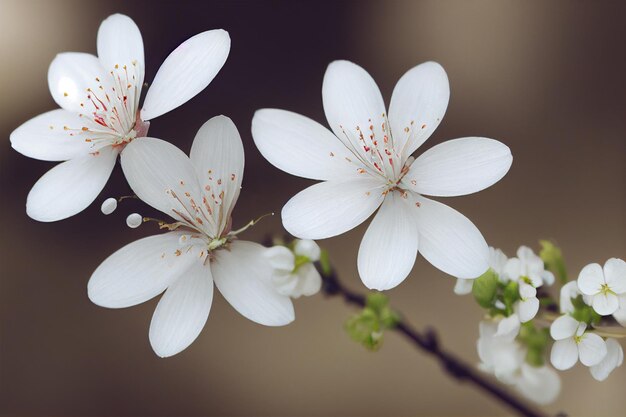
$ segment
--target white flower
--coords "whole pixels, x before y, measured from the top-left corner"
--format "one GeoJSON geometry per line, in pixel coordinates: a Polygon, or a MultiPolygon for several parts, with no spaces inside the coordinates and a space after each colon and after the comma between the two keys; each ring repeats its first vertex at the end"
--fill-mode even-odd
{"type": "Polygon", "coordinates": [[[319,260],[321,251],[318,245],[313,240],[297,240],[293,252],[284,246],[275,246],[267,250],[265,254],[274,269],[274,273],[272,279],[279,293],[294,298],[298,298],[303,295],[308,296],[314,295],[321,289],[322,279],[313,262],[319,260]]]}
{"type": "Polygon", "coordinates": [[[533,319],[536,315],[539,309],[540,303],[536,296],[537,290],[531,285],[520,281],[519,286],[519,290],[520,300],[515,304],[516,313],[519,317],[521,323],[527,322],[533,319]]]}
{"type": "Polygon", "coordinates": [[[561,389],[561,381],[557,372],[553,369],[547,366],[535,367],[526,363],[522,363],[519,373],[514,382],[516,388],[522,395],[540,405],[546,405],[553,402],[557,397],[561,389]]]}
{"type": "Polygon", "coordinates": [[[580,322],[568,315],[563,315],[555,320],[550,327],[550,335],[555,340],[551,352],[551,362],[556,369],[561,370],[566,370],[574,366],[579,358],[583,365],[588,366],[598,365],[607,354],[607,347],[605,341],[597,334],[586,332],[587,325],[583,322],[580,322]]]}
{"type": "Polygon", "coordinates": [[[626,294],[623,295],[619,297],[620,308],[613,313],[613,316],[615,319],[621,326],[626,327],[626,294]]]}
{"type": "Polygon", "coordinates": [[[168,226],[170,232],[141,239],[122,248],[105,260],[94,272],[88,284],[88,297],[97,305],[112,308],[122,308],[142,303],[165,291],[153,315],[149,335],[153,349],[161,357],[171,356],[183,350],[195,340],[207,320],[212,300],[214,283],[227,301],[242,315],[255,322],[271,326],[286,325],[294,319],[293,305],[289,297],[278,294],[271,280],[272,268],[264,254],[266,250],[262,245],[235,239],[241,230],[231,232],[231,214],[240,191],[244,164],[243,146],[237,130],[231,120],[219,115],[205,123],[196,135],[189,157],[170,143],[155,138],[140,138],[130,142],[121,158],[121,164],[129,184],[137,196],[151,206],[174,218],[176,222],[168,226]]]}
{"type": "Polygon", "coordinates": [[[27,198],[27,214],[34,219],[47,222],[64,219],[80,212],[92,203],[103,188],[113,169],[117,156],[133,138],[147,136],[149,121],[181,105],[203,90],[211,81],[223,65],[229,53],[230,41],[228,33],[222,30],[212,30],[195,35],[183,43],[170,54],[160,67],[145,97],[143,108],[139,111],[139,103],[144,77],[144,54],[142,37],[135,23],[127,16],[116,14],[104,20],[99,29],[97,39],[98,57],[87,53],[63,53],[56,56],[49,67],[48,80],[51,95],[61,108],[40,115],[28,121],[12,132],[10,138],[13,149],[32,158],[49,161],[66,161],[49,170],[34,186],[27,198]]]}
{"type": "Polygon", "coordinates": [[[591,304],[594,310],[599,314],[604,316],[614,314],[620,307],[619,296],[626,295],[626,263],[623,259],[612,258],[607,260],[603,269],[598,263],[589,264],[582,269],[577,280],[578,286],[582,293],[591,297],[591,304]]]}
{"type": "Polygon", "coordinates": [[[479,325],[479,330],[480,336],[477,343],[477,349],[479,357],[482,361],[479,368],[486,372],[493,374],[501,381],[508,384],[514,383],[518,371],[524,361],[526,351],[514,338],[500,337],[497,334],[498,323],[487,321],[481,321],[479,325]]]}
{"type": "Polygon", "coordinates": [[[614,369],[622,365],[624,357],[624,353],[622,348],[618,341],[609,337],[606,341],[607,353],[603,360],[597,364],[590,367],[590,371],[594,379],[601,381],[605,380],[614,369]]]}
{"type": "Polygon", "coordinates": [[[440,64],[428,62],[410,69],[398,82],[392,95],[388,115],[380,92],[375,82],[363,68],[346,61],[335,61],[329,65],[324,78],[322,92],[324,108],[332,132],[310,119],[285,110],[265,109],[257,111],[252,122],[253,137],[261,153],[275,166],[293,175],[324,181],[308,188],[293,197],[282,209],[282,220],[285,228],[293,235],[307,239],[320,239],[339,235],[359,225],[379,209],[366,232],[359,249],[358,268],[360,277],[368,288],[383,290],[393,288],[405,279],[413,267],[418,251],[434,266],[451,275],[461,278],[476,278],[486,271],[488,264],[487,244],[479,231],[466,217],[449,207],[422,195],[443,197],[470,194],[489,187],[505,175],[513,161],[509,148],[496,140],[475,137],[451,140],[433,147],[414,160],[410,155],[432,134],[444,115],[449,99],[448,77],[440,64]]]}
{"type": "Polygon", "coordinates": [[[517,253],[517,257],[511,258],[505,264],[505,272],[511,280],[518,280],[524,277],[528,278],[536,289],[544,284],[551,285],[554,283],[554,275],[549,271],[545,270],[543,260],[533,252],[531,248],[524,246],[519,246],[517,253]]]}

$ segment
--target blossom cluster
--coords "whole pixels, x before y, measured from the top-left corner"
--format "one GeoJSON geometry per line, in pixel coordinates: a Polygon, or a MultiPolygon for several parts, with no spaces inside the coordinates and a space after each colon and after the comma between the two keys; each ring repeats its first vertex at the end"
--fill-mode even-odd
{"type": "Polygon", "coordinates": [[[623,349],[615,337],[621,337],[625,333],[618,327],[626,325],[626,262],[616,258],[609,259],[603,267],[594,263],[583,268],[576,280],[568,280],[560,250],[550,242],[542,241],[542,249],[539,257],[530,247],[520,246],[515,257],[509,258],[499,249],[490,248],[489,270],[476,280],[458,279],[453,292],[460,295],[472,293],[480,306],[486,309],[486,318],[480,323],[477,347],[481,369],[492,374],[501,381],[512,386],[530,399],[540,404],[546,404],[555,400],[560,390],[560,378],[556,370],[565,371],[579,362],[588,367],[593,378],[603,382],[623,361],[623,349]],[[550,289],[559,286],[559,298],[552,298],[550,289]],[[548,357],[552,367],[546,363],[548,357]]]}

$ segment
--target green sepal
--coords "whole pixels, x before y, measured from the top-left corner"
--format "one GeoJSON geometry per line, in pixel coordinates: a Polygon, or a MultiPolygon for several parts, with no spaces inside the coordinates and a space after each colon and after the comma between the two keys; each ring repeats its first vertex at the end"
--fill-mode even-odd
{"type": "Polygon", "coordinates": [[[472,292],[477,302],[481,307],[489,309],[493,306],[496,298],[499,279],[493,270],[489,269],[482,275],[474,280],[472,288],[472,292]]]}
{"type": "Polygon", "coordinates": [[[379,349],[382,346],[384,330],[390,329],[394,327],[399,323],[400,319],[399,315],[390,308],[388,297],[379,292],[372,292],[367,295],[364,307],[360,313],[356,314],[348,319],[345,324],[345,329],[351,338],[361,344],[368,349],[374,351],[379,349]]]}

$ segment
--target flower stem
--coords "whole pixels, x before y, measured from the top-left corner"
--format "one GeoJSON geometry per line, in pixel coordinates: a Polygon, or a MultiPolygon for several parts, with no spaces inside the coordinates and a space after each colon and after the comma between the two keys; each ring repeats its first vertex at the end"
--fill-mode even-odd
{"type": "MultiPolygon", "coordinates": [[[[393,329],[404,336],[419,349],[437,358],[441,364],[444,371],[452,377],[460,381],[467,381],[475,385],[495,399],[508,406],[522,416],[531,417],[547,417],[547,414],[510,393],[469,364],[444,349],[441,345],[434,329],[428,327],[425,332],[419,332],[402,316],[399,321],[393,329]]],[[[326,268],[325,274],[319,262],[315,264],[323,279],[322,291],[328,296],[340,296],[347,303],[361,307],[365,306],[366,299],[365,295],[354,292],[345,287],[339,280],[334,270],[326,268]]],[[[561,412],[559,416],[567,416],[561,412]]]]}

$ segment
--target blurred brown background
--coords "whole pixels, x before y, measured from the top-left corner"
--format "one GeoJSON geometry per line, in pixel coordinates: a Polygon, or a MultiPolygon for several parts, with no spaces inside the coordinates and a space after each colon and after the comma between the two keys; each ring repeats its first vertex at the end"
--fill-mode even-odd
{"type": "MultiPolygon", "coordinates": [[[[169,140],[187,152],[199,126],[217,113],[229,115],[239,127],[247,151],[244,190],[234,215],[237,225],[268,211],[278,212],[289,197],[311,183],[280,172],[266,162],[254,148],[249,127],[254,110],[263,107],[279,107],[302,113],[325,124],[321,102],[321,81],[328,62],[342,58],[361,64],[374,76],[388,101],[396,80],[410,67],[427,60],[438,60],[449,73],[452,97],[445,119],[424,149],[450,138],[475,135],[497,138],[511,147],[515,161],[509,174],[495,186],[475,195],[445,201],[475,221],[489,243],[512,255],[519,244],[537,245],[538,238],[553,238],[563,247],[571,274],[576,275],[583,265],[626,255],[626,9],[624,1],[492,1],[268,2],[46,1],[0,0],[0,137],[1,237],[0,256],[0,415],[188,415],[499,416],[512,414],[472,387],[458,384],[441,373],[439,365],[397,336],[389,334],[382,350],[373,355],[348,339],[341,325],[352,309],[320,295],[296,301],[296,322],[285,328],[263,328],[241,317],[217,295],[207,325],[199,338],[187,351],[165,361],[156,357],[148,344],[148,325],[157,300],[130,309],[108,310],[92,305],[85,294],[88,278],[97,265],[119,246],[156,231],[149,225],[130,231],[123,222],[130,211],[148,212],[141,204],[123,203],[112,216],[102,216],[98,207],[104,198],[129,193],[118,167],[98,202],[77,217],[51,224],[36,223],[24,214],[27,191],[54,164],[29,159],[10,149],[9,133],[27,119],[56,107],[47,90],[47,67],[57,52],[68,51],[95,52],[98,24],[114,11],[128,14],[136,21],[144,36],[148,83],[168,53],[192,34],[219,27],[229,30],[233,46],[228,61],[211,85],[187,104],[153,122],[149,135],[169,140]]],[[[481,312],[470,297],[455,297],[451,291],[455,281],[419,258],[410,278],[390,293],[395,306],[418,326],[435,325],[445,345],[472,363],[478,361],[475,346],[481,312]]],[[[581,365],[562,374],[563,392],[558,402],[547,408],[550,412],[565,410],[572,416],[624,416],[626,371],[624,366],[603,383],[596,383],[581,365]]],[[[355,270],[358,245],[366,225],[347,234],[320,243],[329,249],[342,278],[354,289],[364,290],[355,270]]],[[[251,241],[281,229],[278,215],[246,234],[251,241]]]]}

